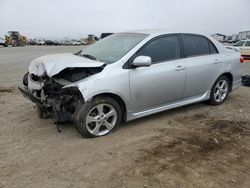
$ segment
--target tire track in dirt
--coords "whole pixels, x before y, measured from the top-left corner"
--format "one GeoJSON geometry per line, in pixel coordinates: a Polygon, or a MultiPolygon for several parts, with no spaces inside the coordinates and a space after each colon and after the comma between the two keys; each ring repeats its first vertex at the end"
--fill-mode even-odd
{"type": "Polygon", "coordinates": [[[176,123],[189,124],[195,123],[200,125],[195,129],[182,131],[166,129],[159,129],[160,134],[151,138],[146,145],[148,146],[140,149],[137,159],[133,161],[132,165],[126,168],[120,169],[121,176],[111,185],[115,186],[125,186],[129,187],[133,186],[165,187],[168,185],[171,187],[181,186],[190,187],[206,187],[209,177],[215,180],[214,184],[210,186],[218,187],[222,186],[233,187],[240,184],[246,179],[249,174],[248,169],[250,164],[246,162],[250,154],[250,150],[240,147],[245,138],[249,140],[250,132],[249,121],[245,120],[233,120],[217,119],[207,116],[207,114],[195,114],[195,115],[176,119],[176,123]],[[231,164],[237,165],[238,169],[231,173],[224,169],[231,164]],[[226,179],[218,179],[217,175],[223,173],[226,179]],[[190,181],[194,176],[201,178],[197,181],[190,181]],[[169,135],[175,135],[173,139],[169,140],[169,135]],[[242,176],[236,177],[232,174],[238,174],[242,176]]]}

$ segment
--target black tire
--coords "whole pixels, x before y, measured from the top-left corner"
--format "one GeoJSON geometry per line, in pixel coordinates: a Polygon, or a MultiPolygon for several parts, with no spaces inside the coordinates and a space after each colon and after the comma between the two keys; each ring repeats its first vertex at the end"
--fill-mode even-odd
{"type": "Polygon", "coordinates": [[[21,46],[22,47],[26,45],[26,42],[23,40],[19,40],[18,42],[18,46],[21,46]]]}
{"type": "Polygon", "coordinates": [[[27,72],[23,77],[23,84],[24,86],[28,86],[28,76],[29,72],[27,72]]]}
{"type": "Polygon", "coordinates": [[[82,137],[87,138],[92,138],[97,137],[104,136],[113,132],[116,130],[121,122],[122,118],[122,113],[121,108],[117,101],[112,98],[108,97],[95,97],[97,98],[93,98],[93,100],[85,103],[78,108],[76,113],[75,116],[74,121],[76,129],[81,135],[82,137]],[[96,136],[98,135],[93,135],[88,129],[86,123],[86,118],[91,109],[100,104],[107,104],[111,106],[116,110],[117,116],[116,122],[114,126],[111,131],[105,134],[96,136]]]}
{"type": "Polygon", "coordinates": [[[16,40],[12,40],[11,45],[12,43],[12,47],[17,47],[18,43],[16,40]]]}
{"type": "Polygon", "coordinates": [[[41,119],[48,119],[50,116],[49,112],[45,109],[46,108],[40,105],[36,105],[38,117],[41,119]]]}
{"type": "Polygon", "coordinates": [[[215,82],[211,90],[210,99],[208,102],[210,105],[216,106],[221,104],[227,99],[230,89],[231,86],[229,78],[225,76],[222,76],[218,78],[215,82]],[[228,90],[225,97],[222,101],[218,102],[216,99],[214,93],[215,95],[216,90],[216,86],[220,81],[224,81],[223,80],[227,82],[228,86],[228,90]]]}

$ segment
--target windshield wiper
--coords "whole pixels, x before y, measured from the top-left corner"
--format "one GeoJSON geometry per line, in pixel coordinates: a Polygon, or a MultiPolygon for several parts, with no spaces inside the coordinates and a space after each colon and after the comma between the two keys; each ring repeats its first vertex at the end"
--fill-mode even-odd
{"type": "Polygon", "coordinates": [[[85,57],[92,60],[99,61],[100,61],[100,60],[93,56],[88,54],[82,54],[81,56],[85,57]]]}

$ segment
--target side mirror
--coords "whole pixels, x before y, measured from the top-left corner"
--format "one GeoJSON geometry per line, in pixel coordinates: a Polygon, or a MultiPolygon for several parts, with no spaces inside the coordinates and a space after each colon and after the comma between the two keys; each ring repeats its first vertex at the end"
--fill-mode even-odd
{"type": "Polygon", "coordinates": [[[139,56],[135,58],[132,64],[134,67],[147,67],[151,66],[151,61],[152,63],[151,57],[147,56],[139,56]]]}

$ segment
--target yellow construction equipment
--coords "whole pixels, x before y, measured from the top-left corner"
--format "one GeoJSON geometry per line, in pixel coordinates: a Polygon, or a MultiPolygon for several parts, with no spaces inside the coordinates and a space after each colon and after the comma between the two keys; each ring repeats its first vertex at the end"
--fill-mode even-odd
{"type": "Polygon", "coordinates": [[[28,41],[26,36],[20,35],[21,34],[17,31],[9,31],[7,36],[6,34],[5,37],[5,42],[6,46],[11,45],[14,47],[19,46],[24,46],[26,45],[28,41]]]}

